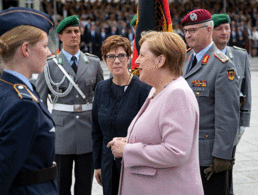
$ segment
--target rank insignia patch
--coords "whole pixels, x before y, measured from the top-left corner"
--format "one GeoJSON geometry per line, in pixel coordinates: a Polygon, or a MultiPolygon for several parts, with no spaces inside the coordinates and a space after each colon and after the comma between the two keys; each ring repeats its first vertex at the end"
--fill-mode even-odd
{"type": "Polygon", "coordinates": [[[207,85],[207,81],[205,80],[192,80],[192,87],[206,87],[207,85]]]}
{"type": "Polygon", "coordinates": [[[232,80],[230,81],[234,80],[235,76],[235,72],[234,69],[228,69],[227,71],[229,80],[232,80]]]}
{"type": "Polygon", "coordinates": [[[209,55],[205,55],[203,59],[202,64],[207,64],[207,63],[209,59],[209,55]]]}

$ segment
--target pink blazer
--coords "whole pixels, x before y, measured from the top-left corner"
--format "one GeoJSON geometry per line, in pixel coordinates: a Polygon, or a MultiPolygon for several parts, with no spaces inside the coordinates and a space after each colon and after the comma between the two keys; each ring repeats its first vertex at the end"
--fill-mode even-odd
{"type": "Polygon", "coordinates": [[[119,190],[119,195],[186,195],[204,195],[200,174],[199,165],[198,142],[199,126],[199,109],[197,101],[193,92],[184,78],[180,77],[172,82],[156,96],[152,100],[151,98],[156,89],[152,88],[149,95],[141,109],[129,126],[127,138],[128,143],[124,148],[119,190]]]}

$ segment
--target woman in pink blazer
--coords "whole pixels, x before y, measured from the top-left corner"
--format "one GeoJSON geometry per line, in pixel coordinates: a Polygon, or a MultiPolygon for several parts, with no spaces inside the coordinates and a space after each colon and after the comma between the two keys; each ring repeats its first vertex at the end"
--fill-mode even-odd
{"type": "Polygon", "coordinates": [[[142,35],[140,42],[141,47],[138,59],[135,61],[139,65],[140,73],[140,80],[145,82],[153,87],[148,97],[137,115],[129,126],[128,133],[126,138],[115,138],[106,146],[111,148],[115,157],[123,157],[120,181],[119,195],[131,195],[135,194],[144,195],[203,195],[203,189],[200,175],[199,164],[198,145],[199,123],[199,110],[197,101],[194,94],[187,83],[182,76],[182,68],[186,52],[186,47],[184,42],[178,34],[166,32],[149,32],[142,35]]]}

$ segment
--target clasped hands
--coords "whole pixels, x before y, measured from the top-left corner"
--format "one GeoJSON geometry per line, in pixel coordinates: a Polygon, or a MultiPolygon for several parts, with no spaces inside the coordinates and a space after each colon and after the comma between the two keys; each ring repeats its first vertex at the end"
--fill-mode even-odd
{"type": "Polygon", "coordinates": [[[112,154],[113,154],[115,158],[119,158],[123,157],[123,153],[124,147],[127,143],[126,140],[126,138],[119,137],[115,137],[114,139],[107,144],[107,148],[110,148],[111,147],[112,154]]]}
{"type": "Polygon", "coordinates": [[[224,171],[227,171],[232,169],[234,164],[235,164],[235,159],[230,160],[224,159],[222,159],[214,157],[213,160],[213,164],[209,166],[209,167],[204,170],[205,175],[207,179],[207,181],[209,180],[214,172],[216,173],[224,171]]]}

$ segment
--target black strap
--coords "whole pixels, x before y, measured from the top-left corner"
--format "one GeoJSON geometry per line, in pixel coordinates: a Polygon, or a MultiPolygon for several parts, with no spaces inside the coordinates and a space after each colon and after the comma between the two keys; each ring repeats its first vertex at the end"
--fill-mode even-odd
{"type": "Polygon", "coordinates": [[[20,171],[15,178],[12,185],[19,186],[23,186],[35,184],[38,184],[50,181],[56,178],[57,176],[57,167],[55,163],[54,165],[48,168],[46,168],[34,171],[30,171],[24,172],[25,171],[20,171]]]}
{"type": "Polygon", "coordinates": [[[77,74],[77,70],[78,68],[76,64],[76,57],[74,56],[73,55],[71,59],[73,62],[72,67],[75,73],[77,74]]]}

